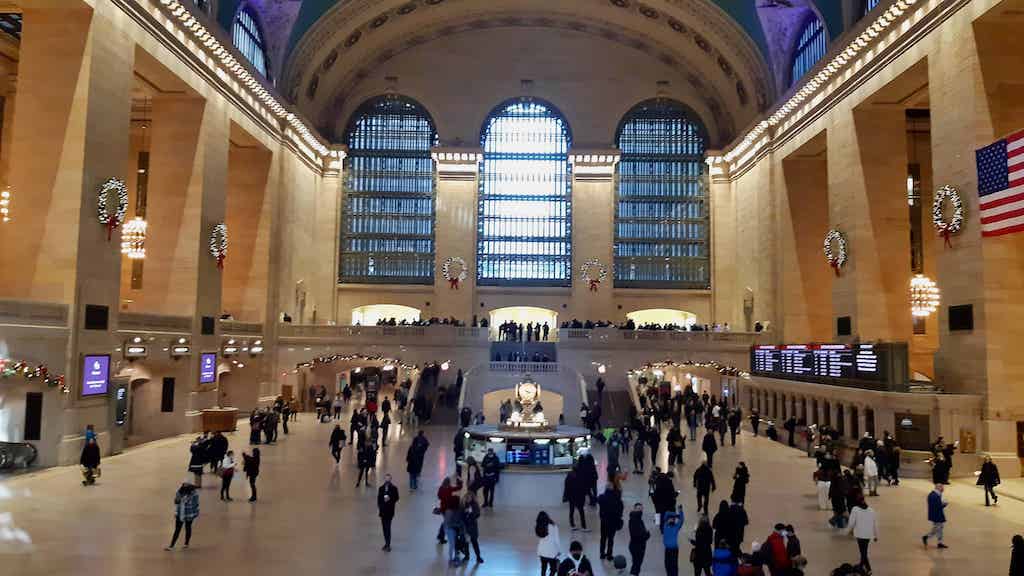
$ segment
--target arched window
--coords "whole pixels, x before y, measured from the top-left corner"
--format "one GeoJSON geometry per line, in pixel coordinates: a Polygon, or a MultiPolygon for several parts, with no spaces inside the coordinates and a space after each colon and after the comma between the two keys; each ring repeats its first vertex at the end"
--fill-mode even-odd
{"type": "Polygon", "coordinates": [[[264,37],[258,23],[257,17],[250,6],[244,6],[237,14],[232,28],[233,44],[263,77],[269,78],[266,55],[264,37]]]}
{"type": "Polygon", "coordinates": [[[880,4],[880,0],[863,0],[863,6],[862,10],[861,17],[864,17],[880,4]]]}
{"type": "Polygon", "coordinates": [[[350,120],[345,139],[349,148],[345,176],[345,195],[343,204],[341,254],[339,270],[340,281],[352,283],[387,283],[432,284],[434,277],[434,237],[435,191],[431,149],[437,142],[437,133],[433,122],[426,110],[415,101],[397,95],[388,95],[369,100],[360,106],[350,120]]]}
{"type": "Polygon", "coordinates": [[[802,78],[825,54],[827,50],[827,39],[822,21],[817,16],[812,14],[801,30],[794,52],[790,85],[794,84],[802,78]]]}
{"type": "Polygon", "coordinates": [[[568,155],[571,139],[569,128],[561,114],[551,105],[534,99],[518,99],[501,104],[490,114],[482,130],[483,160],[479,184],[477,271],[479,285],[520,285],[571,286],[571,179],[568,155]]]}
{"type": "Polygon", "coordinates": [[[707,203],[707,167],[705,161],[705,138],[703,126],[679,103],[664,98],[641,102],[626,114],[619,126],[616,143],[621,153],[616,193],[614,286],[619,287],[692,288],[705,289],[709,287],[709,221],[707,203]]]}

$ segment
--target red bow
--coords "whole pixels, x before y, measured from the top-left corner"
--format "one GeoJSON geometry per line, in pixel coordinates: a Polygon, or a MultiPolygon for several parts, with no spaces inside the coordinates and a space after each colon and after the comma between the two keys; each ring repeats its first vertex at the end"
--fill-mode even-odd
{"type": "Polygon", "coordinates": [[[836,277],[840,277],[840,268],[838,258],[832,258],[828,261],[830,265],[834,271],[836,277]]]}
{"type": "Polygon", "coordinates": [[[223,268],[223,264],[225,259],[225,255],[221,254],[217,256],[217,268],[220,270],[224,269],[223,268]]]}
{"type": "Polygon", "coordinates": [[[117,227],[116,218],[112,216],[108,218],[106,223],[107,233],[107,238],[108,242],[111,241],[113,229],[117,227]]]}
{"type": "Polygon", "coordinates": [[[600,280],[593,279],[589,281],[589,290],[594,292],[598,291],[598,285],[600,284],[600,280]]]}
{"type": "Polygon", "coordinates": [[[940,234],[944,240],[945,247],[951,248],[951,243],[950,239],[951,233],[949,228],[943,228],[940,232],[940,234]]]}
{"type": "Polygon", "coordinates": [[[450,289],[457,290],[459,289],[459,279],[457,278],[453,278],[449,279],[449,285],[450,289]]]}

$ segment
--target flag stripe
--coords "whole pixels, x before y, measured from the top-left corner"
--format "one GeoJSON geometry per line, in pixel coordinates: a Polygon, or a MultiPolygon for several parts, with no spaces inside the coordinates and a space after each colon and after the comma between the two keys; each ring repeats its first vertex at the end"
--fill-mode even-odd
{"type": "Polygon", "coordinates": [[[1006,220],[1019,216],[1024,215],[1024,201],[1010,205],[1011,209],[1005,211],[992,213],[986,211],[982,213],[981,221],[982,225],[1000,222],[1006,220]]]}
{"type": "Polygon", "coordinates": [[[1014,210],[1018,207],[1024,206],[1024,200],[1018,201],[1002,205],[996,207],[984,208],[980,210],[982,217],[1005,213],[1014,210]]]}
{"type": "Polygon", "coordinates": [[[1024,186],[1020,186],[991,194],[982,197],[982,201],[980,207],[982,211],[1018,201],[1024,199],[1024,186]]]}
{"type": "Polygon", "coordinates": [[[999,222],[986,224],[982,223],[982,232],[988,232],[997,231],[1004,228],[1014,227],[1018,225],[1024,225],[1024,216],[1017,216],[1015,217],[1006,219],[999,222]]]}
{"type": "Polygon", "coordinates": [[[990,230],[982,230],[982,237],[994,237],[1024,231],[1024,223],[1012,226],[990,230]]]}
{"type": "Polygon", "coordinates": [[[1006,139],[1008,143],[1016,143],[1024,140],[1024,129],[1008,136],[1006,139]]]}

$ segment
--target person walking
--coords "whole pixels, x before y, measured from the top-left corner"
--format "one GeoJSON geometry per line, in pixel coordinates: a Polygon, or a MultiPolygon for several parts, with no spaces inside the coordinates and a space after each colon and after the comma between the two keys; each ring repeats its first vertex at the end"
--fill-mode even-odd
{"type": "Polygon", "coordinates": [[[556,576],[558,569],[558,561],[560,554],[560,540],[558,528],[545,511],[540,511],[537,516],[535,524],[535,534],[538,539],[537,552],[541,565],[541,576],[556,576]]]}
{"type": "Polygon", "coordinates": [[[336,463],[336,467],[340,463],[340,459],[342,451],[342,447],[346,441],[345,433],[340,424],[336,424],[331,434],[329,441],[330,452],[336,463]]]}
{"type": "Polygon", "coordinates": [[[1018,534],[1014,536],[1011,541],[1011,558],[1009,570],[1009,576],[1024,576],[1024,536],[1018,534]]]}
{"type": "Polygon", "coordinates": [[[677,425],[673,425],[666,438],[668,449],[668,466],[683,465],[683,455],[685,447],[685,438],[681,433],[677,425]]]}
{"type": "Polygon", "coordinates": [[[864,462],[863,462],[865,482],[871,496],[878,496],[877,489],[879,485],[879,470],[872,450],[868,450],[865,454],[864,462]]]}
{"type": "Polygon", "coordinates": [[[751,413],[749,417],[750,424],[754,435],[756,438],[759,434],[759,430],[760,420],[759,412],[755,407],[751,413]]]}
{"type": "Polygon", "coordinates": [[[631,560],[630,574],[633,576],[639,576],[646,551],[647,542],[650,537],[650,533],[646,527],[643,520],[643,508],[641,503],[637,502],[630,513],[628,527],[630,539],[629,542],[629,549],[631,560]]]}
{"type": "Polygon", "coordinates": [[[407,452],[406,458],[407,464],[407,471],[409,475],[409,482],[410,490],[414,491],[418,489],[418,480],[423,468],[424,460],[426,452],[429,447],[429,442],[425,437],[423,431],[419,430],[416,437],[413,440],[407,452]]]}
{"type": "Polygon", "coordinates": [[[400,498],[397,487],[392,482],[392,476],[385,473],[382,485],[378,488],[377,503],[378,511],[381,522],[384,539],[385,543],[382,550],[390,552],[391,548],[391,531],[392,521],[394,517],[396,505],[400,498]]]}
{"type": "Polygon", "coordinates": [[[579,541],[572,541],[569,548],[569,556],[562,560],[558,568],[558,576],[594,576],[593,568],[588,558],[583,554],[582,545],[579,541]]]}
{"type": "Polygon", "coordinates": [[[745,504],[746,488],[750,480],[750,473],[744,461],[739,461],[733,475],[734,483],[730,497],[730,501],[734,503],[745,504]]]}
{"type": "Polygon", "coordinates": [[[790,572],[792,568],[792,558],[790,557],[785,538],[786,533],[785,524],[776,523],[773,531],[766,540],[761,551],[766,553],[767,562],[771,576],[790,576],[790,572]]]}
{"type": "Polygon", "coordinates": [[[713,457],[718,448],[718,445],[715,439],[713,430],[709,429],[704,438],[702,444],[702,449],[707,457],[707,464],[709,468],[713,467],[713,457]]]}
{"type": "Polygon", "coordinates": [[[202,487],[202,478],[207,457],[205,447],[205,443],[201,437],[195,439],[190,446],[190,458],[188,466],[188,471],[194,475],[193,485],[197,487],[202,487]]]}
{"type": "Polygon", "coordinates": [[[259,448],[253,448],[253,452],[251,456],[243,452],[243,471],[249,482],[251,494],[249,502],[257,502],[256,480],[259,474],[260,469],[261,457],[259,448]]]}
{"type": "Polygon", "coordinates": [[[679,570],[678,564],[679,552],[679,544],[678,540],[679,534],[682,529],[684,520],[684,514],[681,505],[676,512],[669,512],[664,517],[662,529],[662,536],[664,551],[664,564],[666,572],[666,576],[678,576],[679,570]]]}
{"type": "Polygon", "coordinates": [[[728,542],[724,540],[719,540],[716,545],[712,556],[711,573],[715,576],[736,576],[738,568],[738,558],[730,547],[728,542]]]}
{"type": "Polygon", "coordinates": [[[983,486],[985,497],[985,507],[990,506],[990,495],[994,504],[998,504],[998,497],[994,491],[994,487],[1000,484],[1001,482],[997,466],[993,463],[990,455],[986,455],[976,482],[977,485],[983,486]]]}
{"type": "Polygon", "coordinates": [[[495,488],[500,479],[501,462],[491,448],[489,447],[481,463],[483,474],[483,489],[484,499],[483,508],[493,508],[495,488]]]}
{"type": "Polygon", "coordinates": [[[693,479],[693,484],[696,490],[697,498],[697,513],[703,512],[704,514],[708,514],[708,506],[710,493],[716,490],[716,485],[714,476],[710,467],[706,461],[702,461],[700,467],[694,472],[693,479]]]}
{"type": "Polygon", "coordinates": [[[614,560],[614,540],[616,532],[622,528],[623,522],[624,505],[620,491],[616,489],[613,483],[608,482],[604,491],[598,498],[600,525],[600,559],[605,560],[614,560]]]}
{"type": "Polygon", "coordinates": [[[185,528],[184,550],[189,548],[192,532],[192,524],[199,514],[199,495],[195,486],[187,480],[179,488],[174,499],[174,513],[175,527],[171,542],[164,550],[171,551],[175,547],[183,525],[185,528]]]}
{"type": "Polygon", "coordinates": [[[693,564],[695,576],[711,576],[712,555],[713,529],[706,514],[701,514],[695,532],[694,537],[691,541],[693,548],[691,555],[691,560],[693,564]]]}
{"type": "Polygon", "coordinates": [[[83,477],[82,486],[90,486],[95,484],[95,480],[100,474],[101,451],[94,435],[88,439],[83,447],[80,457],[80,464],[82,468],[83,477]]]}
{"type": "Polygon", "coordinates": [[[386,448],[387,444],[387,440],[388,430],[391,424],[391,420],[388,412],[384,412],[382,418],[380,422],[380,430],[381,446],[386,448]]]}
{"type": "Polygon", "coordinates": [[[871,574],[872,570],[868,555],[868,549],[871,541],[878,542],[877,517],[875,511],[862,499],[853,508],[850,514],[850,519],[847,532],[852,533],[857,541],[860,554],[860,565],[867,576],[871,574]]]}
{"type": "MultiPolygon", "coordinates": [[[[478,539],[479,539],[479,533],[478,520],[481,514],[481,507],[477,501],[475,492],[467,490],[462,499],[462,513],[463,517],[462,521],[465,534],[471,545],[476,558],[476,563],[480,564],[485,562],[481,556],[478,539]]],[[[465,555],[464,562],[469,560],[469,554],[466,550],[465,555]]]]}
{"type": "Polygon", "coordinates": [[[936,483],[933,491],[928,494],[927,501],[928,521],[932,523],[932,527],[930,531],[922,537],[923,544],[927,548],[929,538],[934,536],[938,540],[938,549],[945,549],[949,547],[945,545],[943,534],[946,521],[945,508],[949,505],[943,498],[944,485],[940,483],[936,483]]]}
{"type": "Polygon", "coordinates": [[[563,496],[563,502],[568,502],[570,506],[569,520],[571,529],[575,532],[576,528],[574,514],[578,511],[580,518],[581,529],[585,532],[591,531],[586,527],[585,508],[586,497],[588,493],[588,481],[581,476],[579,470],[579,465],[577,464],[570,470],[565,478],[563,496]]]}
{"type": "MultiPolygon", "coordinates": [[[[459,507],[460,503],[458,492],[462,489],[463,485],[460,476],[454,475],[445,477],[437,491],[438,509],[443,518],[437,534],[437,539],[439,544],[444,544],[449,541],[448,534],[449,523],[447,521],[448,517],[445,513],[449,507],[459,507]]],[[[450,559],[453,555],[449,554],[450,559]]]]}
{"type": "Polygon", "coordinates": [[[633,465],[633,474],[644,474],[644,469],[645,455],[644,446],[646,443],[646,430],[640,429],[637,435],[637,441],[632,453],[633,465]]]}
{"type": "Polygon", "coordinates": [[[448,546],[449,565],[456,566],[460,564],[459,553],[464,540],[464,522],[461,499],[457,493],[453,492],[448,498],[443,510],[443,526],[448,546]]]}
{"type": "Polygon", "coordinates": [[[733,516],[730,509],[729,504],[725,499],[720,502],[719,510],[713,518],[711,523],[714,534],[713,538],[711,542],[717,543],[723,540],[731,543],[735,538],[735,528],[733,524],[733,516]]]}
{"type": "Polygon", "coordinates": [[[369,442],[364,442],[357,450],[357,459],[358,473],[356,487],[359,487],[361,483],[368,486],[368,473],[374,462],[374,450],[373,445],[369,442]]]}
{"type": "Polygon", "coordinates": [[[230,494],[230,489],[236,465],[233,451],[228,450],[219,464],[222,483],[220,491],[220,499],[223,501],[232,501],[230,494]]]}

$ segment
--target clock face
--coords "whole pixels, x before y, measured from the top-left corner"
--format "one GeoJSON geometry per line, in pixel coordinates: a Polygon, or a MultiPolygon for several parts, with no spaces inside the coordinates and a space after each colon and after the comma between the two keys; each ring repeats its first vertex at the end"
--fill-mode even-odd
{"type": "Polygon", "coordinates": [[[520,383],[519,390],[520,398],[524,400],[535,400],[537,396],[538,392],[537,388],[535,384],[530,382],[520,383]]]}

